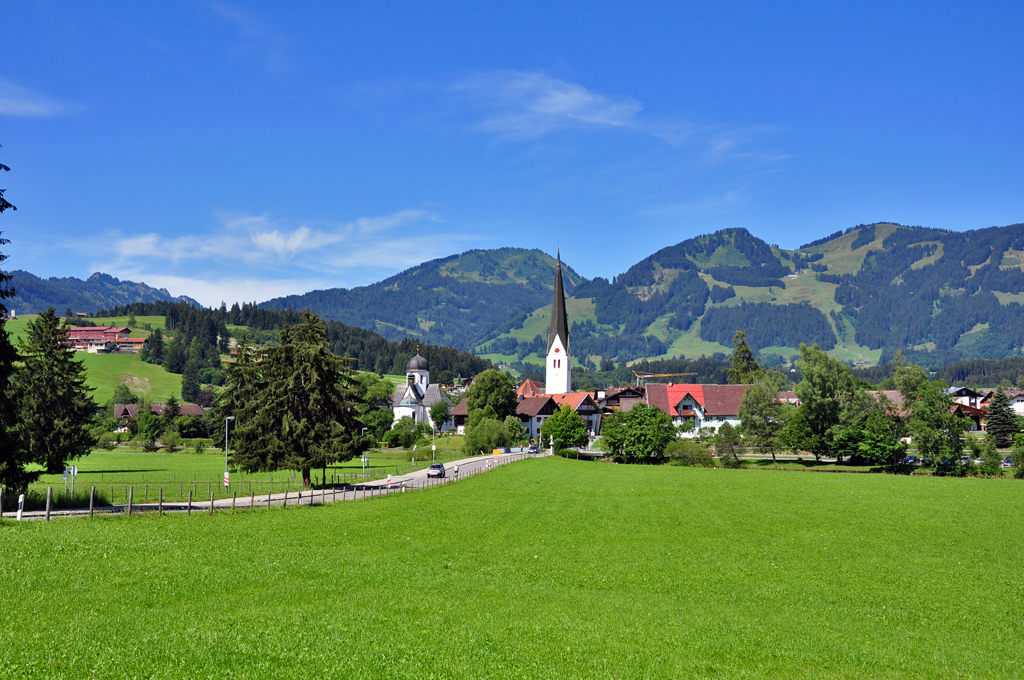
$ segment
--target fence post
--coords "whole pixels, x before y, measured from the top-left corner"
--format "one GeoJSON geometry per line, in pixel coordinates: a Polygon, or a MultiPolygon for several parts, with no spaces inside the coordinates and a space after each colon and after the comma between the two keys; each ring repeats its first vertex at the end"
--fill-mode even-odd
{"type": "Polygon", "coordinates": [[[127,514],[129,517],[131,516],[133,499],[133,485],[129,490],[127,510],[127,514]]]}
{"type": "Polygon", "coordinates": [[[237,494],[233,492],[231,508],[233,512],[234,511],[236,507],[236,498],[237,494]]]}
{"type": "Polygon", "coordinates": [[[144,490],[144,501],[148,503],[148,484],[146,484],[144,490]]]}
{"type": "Polygon", "coordinates": [[[192,497],[193,493],[191,489],[188,496],[187,511],[187,516],[190,516],[191,512],[192,504],[192,497]]]}
{"type": "Polygon", "coordinates": [[[163,508],[163,490],[162,485],[159,489],[158,508],[158,515],[162,516],[163,508]]]}
{"type": "Polygon", "coordinates": [[[251,492],[250,506],[250,510],[254,510],[255,504],[255,494],[251,492]]]}
{"type": "Polygon", "coordinates": [[[212,515],[214,504],[214,494],[212,490],[212,484],[211,482],[210,500],[209,504],[208,515],[212,515]]]}
{"type": "Polygon", "coordinates": [[[287,490],[285,491],[283,507],[285,508],[287,507],[288,495],[289,492],[287,490]]]}
{"type": "Polygon", "coordinates": [[[0,485],[0,518],[2,518],[3,514],[4,492],[4,487],[0,485]]]}
{"type": "Polygon", "coordinates": [[[89,514],[90,518],[93,517],[94,511],[94,501],[96,488],[94,484],[91,489],[90,495],[89,510],[89,514]]]}
{"type": "Polygon", "coordinates": [[[46,522],[50,520],[51,507],[52,497],[52,487],[48,487],[46,502],[45,515],[46,522]]]}
{"type": "Polygon", "coordinates": [[[271,494],[272,493],[268,492],[267,501],[267,506],[268,510],[270,509],[271,505],[271,494]]]}

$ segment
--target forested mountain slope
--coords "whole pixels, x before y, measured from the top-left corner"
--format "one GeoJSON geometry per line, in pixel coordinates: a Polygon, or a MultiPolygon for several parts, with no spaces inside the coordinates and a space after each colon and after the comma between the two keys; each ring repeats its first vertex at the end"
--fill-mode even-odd
{"type": "MultiPolygon", "coordinates": [[[[690,239],[662,249],[611,280],[598,277],[578,287],[569,303],[574,352],[584,365],[598,366],[603,359],[630,360],[647,357],[697,356],[729,351],[732,335],[740,329],[768,361],[791,358],[801,342],[815,342],[843,360],[879,363],[899,349],[917,362],[933,366],[970,358],[999,358],[1020,354],[1024,339],[1024,224],[957,233],[881,222],[840,231],[790,252],[768,244],[743,229],[726,230],[690,239]]],[[[540,362],[536,337],[546,321],[547,308],[535,311],[522,325],[476,349],[494,360],[540,362]]]]}
{"type": "Polygon", "coordinates": [[[145,284],[119,279],[97,272],[84,281],[74,277],[52,277],[45,279],[25,271],[17,270],[8,273],[13,277],[10,285],[16,290],[16,296],[7,306],[19,313],[39,313],[52,306],[62,315],[69,307],[75,312],[94,313],[101,309],[138,302],[154,302],[158,301],[183,302],[198,306],[198,302],[185,296],[173,296],[165,289],[156,289],[145,284]]]}
{"type": "MultiPolygon", "coordinates": [[[[742,329],[767,363],[788,361],[801,343],[816,343],[842,360],[872,364],[883,362],[897,349],[926,366],[976,358],[995,359],[1022,354],[1024,334],[1024,224],[960,232],[878,223],[836,232],[793,250],[780,249],[739,228],[691,238],[659,250],[616,277],[585,280],[564,266],[574,355],[585,367],[648,358],[695,357],[727,353],[734,333],[742,329]]],[[[269,301],[261,307],[302,309],[308,306],[327,317],[380,332],[390,338],[413,337],[472,350],[496,361],[541,365],[549,322],[554,260],[540,251],[506,248],[490,251],[478,250],[425,263],[379,283],[351,290],[336,289],[269,301]]]]}
{"type": "MultiPolygon", "coordinates": [[[[300,310],[309,307],[327,319],[377,331],[389,339],[398,340],[411,336],[431,343],[468,349],[521,323],[532,310],[551,303],[555,266],[555,259],[537,249],[502,248],[494,250],[475,250],[427,262],[372,285],[351,289],[338,288],[273,299],[261,304],[262,308],[300,310]]],[[[583,279],[570,268],[563,265],[565,289],[570,294],[583,279]]]]}

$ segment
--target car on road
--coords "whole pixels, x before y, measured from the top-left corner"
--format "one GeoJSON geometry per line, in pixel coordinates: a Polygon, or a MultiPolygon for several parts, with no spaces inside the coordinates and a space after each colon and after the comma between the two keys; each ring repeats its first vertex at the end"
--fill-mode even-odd
{"type": "Polygon", "coordinates": [[[444,466],[440,463],[434,463],[428,468],[427,473],[428,478],[431,477],[439,477],[444,478],[446,475],[446,471],[444,466]]]}
{"type": "Polygon", "coordinates": [[[1002,467],[1007,468],[1013,467],[1013,457],[1008,455],[1004,461],[1003,460],[1002,467]]]}
{"type": "Polygon", "coordinates": [[[914,465],[919,463],[919,459],[916,455],[912,455],[904,458],[904,463],[910,465],[914,465]]]}
{"type": "Polygon", "coordinates": [[[530,445],[528,448],[528,453],[537,453],[539,448],[535,445],[530,445]]]}

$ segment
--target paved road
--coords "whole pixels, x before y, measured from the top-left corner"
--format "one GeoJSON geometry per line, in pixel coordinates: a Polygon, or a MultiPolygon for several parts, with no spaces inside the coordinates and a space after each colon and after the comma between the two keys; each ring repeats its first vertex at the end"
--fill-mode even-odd
{"type": "MultiPolygon", "coordinates": [[[[299,504],[303,505],[318,504],[354,500],[415,490],[451,483],[486,472],[499,466],[529,458],[544,456],[549,454],[510,453],[497,456],[483,456],[467,458],[445,463],[446,473],[445,478],[427,478],[427,469],[392,477],[390,487],[385,479],[318,489],[232,498],[220,498],[212,501],[212,510],[245,509],[299,504]],[[459,469],[458,476],[453,475],[456,464],[459,469]]],[[[194,499],[190,508],[187,502],[163,503],[162,512],[207,513],[211,511],[211,499],[202,500],[194,499]]],[[[89,516],[88,508],[69,510],[51,510],[51,518],[62,517],[89,516]]],[[[96,507],[96,514],[125,514],[129,511],[127,505],[96,507]]],[[[132,503],[131,512],[160,512],[159,503],[132,503]]],[[[45,510],[23,513],[23,520],[45,520],[45,510]]],[[[3,518],[15,519],[15,512],[5,512],[3,518]]]]}

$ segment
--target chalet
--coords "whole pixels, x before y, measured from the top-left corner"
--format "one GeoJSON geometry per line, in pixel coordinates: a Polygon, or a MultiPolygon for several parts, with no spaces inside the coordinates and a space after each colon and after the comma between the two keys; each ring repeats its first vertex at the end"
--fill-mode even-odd
{"type": "Polygon", "coordinates": [[[947,390],[954,402],[976,408],[981,408],[983,405],[983,394],[966,387],[952,387],[947,390]]]}
{"type": "Polygon", "coordinates": [[[459,403],[455,405],[450,414],[452,418],[452,422],[456,433],[460,435],[464,435],[466,422],[468,418],[468,398],[463,398],[459,403]]]}
{"type": "MultiPolygon", "coordinates": [[[[137,416],[138,404],[114,404],[114,417],[123,421],[134,420],[137,416]]],[[[183,403],[179,405],[180,410],[179,415],[197,416],[202,417],[205,413],[200,406],[192,404],[183,403]]],[[[166,408],[166,403],[155,403],[150,405],[150,412],[158,417],[162,417],[165,406],[166,408]]]]}
{"type": "Polygon", "coordinates": [[[540,437],[543,422],[554,413],[558,406],[553,398],[549,394],[524,398],[517,404],[516,413],[532,440],[540,437]]]}
{"type": "Polygon", "coordinates": [[[126,327],[83,326],[85,327],[70,327],[67,344],[77,351],[98,352],[115,350],[119,342],[129,340],[130,330],[126,327]]]}
{"type": "Polygon", "coordinates": [[[589,392],[572,392],[557,394],[548,394],[559,408],[566,404],[572,407],[576,413],[580,416],[586,425],[589,436],[595,437],[599,436],[601,423],[601,410],[589,392]]]}
{"type": "Polygon", "coordinates": [[[632,409],[633,405],[644,400],[644,388],[631,386],[624,388],[613,388],[608,390],[603,393],[598,392],[598,404],[603,414],[609,415],[619,412],[628,412],[632,409]]]}
{"type": "Polygon", "coordinates": [[[646,385],[645,401],[668,414],[677,426],[693,421],[694,427],[689,436],[694,436],[697,430],[704,428],[718,429],[727,422],[734,427],[740,425],[739,408],[747,388],[746,385],[655,384],[646,385]]]}

